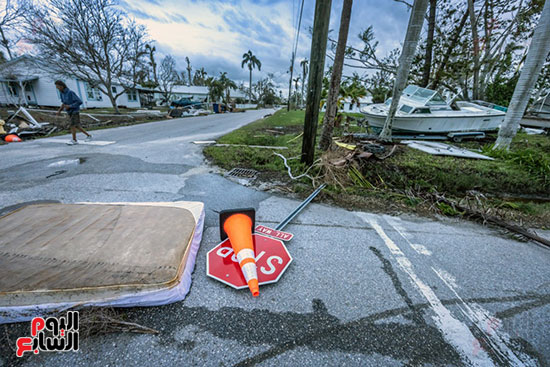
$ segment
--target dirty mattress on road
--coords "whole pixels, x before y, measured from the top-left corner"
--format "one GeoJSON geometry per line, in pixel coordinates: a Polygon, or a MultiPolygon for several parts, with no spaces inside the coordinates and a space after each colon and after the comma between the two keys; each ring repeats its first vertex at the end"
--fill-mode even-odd
{"type": "Polygon", "coordinates": [[[174,202],[170,203],[94,203],[72,204],[42,204],[28,205],[0,218],[0,322],[22,321],[48,311],[58,311],[78,305],[115,306],[143,306],[165,304],[183,299],[188,291],[191,281],[191,274],[202,235],[204,204],[197,202],[174,202]]]}

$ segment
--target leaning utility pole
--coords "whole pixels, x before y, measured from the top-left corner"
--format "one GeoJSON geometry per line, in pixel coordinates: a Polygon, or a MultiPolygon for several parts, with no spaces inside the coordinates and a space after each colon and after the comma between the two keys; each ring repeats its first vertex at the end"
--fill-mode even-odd
{"type": "Polygon", "coordinates": [[[310,70],[307,90],[307,94],[302,149],[301,162],[309,165],[313,164],[315,149],[315,142],[318,123],[322,87],[322,82],[324,71],[326,50],[330,17],[331,5],[332,0],[316,0],[315,13],[310,58],[310,70]]]}
{"type": "Polygon", "coordinates": [[[294,64],[295,60],[295,54],[293,51],[291,59],[290,72],[289,86],[288,99],[287,111],[290,111],[292,87],[293,73],[294,64]]]}

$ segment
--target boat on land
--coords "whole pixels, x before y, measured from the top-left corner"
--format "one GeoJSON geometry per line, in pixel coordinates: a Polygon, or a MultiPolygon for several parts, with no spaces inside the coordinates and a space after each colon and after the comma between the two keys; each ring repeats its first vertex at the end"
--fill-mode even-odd
{"type": "Polygon", "coordinates": [[[537,128],[546,130],[550,130],[550,93],[545,96],[546,97],[541,98],[534,102],[530,109],[526,113],[522,119],[520,123],[522,126],[532,128],[537,128]]]}
{"type": "MultiPolygon", "coordinates": [[[[483,106],[474,102],[458,101],[448,102],[436,91],[409,84],[402,93],[393,124],[393,130],[398,132],[432,134],[470,132],[488,132],[498,130],[504,120],[505,112],[483,106]]],[[[381,129],[384,125],[392,101],[390,97],[384,104],[373,104],[362,108],[361,112],[365,117],[369,125],[375,129],[381,129]]]]}

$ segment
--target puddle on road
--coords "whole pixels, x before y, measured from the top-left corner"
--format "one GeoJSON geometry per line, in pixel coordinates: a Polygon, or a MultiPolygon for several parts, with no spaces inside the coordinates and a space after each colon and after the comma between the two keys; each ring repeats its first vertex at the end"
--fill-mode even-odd
{"type": "Polygon", "coordinates": [[[86,157],[83,157],[74,159],[66,160],[62,160],[51,163],[46,166],[49,168],[53,168],[67,166],[76,166],[85,162],[86,162],[87,158],[86,157]]]}

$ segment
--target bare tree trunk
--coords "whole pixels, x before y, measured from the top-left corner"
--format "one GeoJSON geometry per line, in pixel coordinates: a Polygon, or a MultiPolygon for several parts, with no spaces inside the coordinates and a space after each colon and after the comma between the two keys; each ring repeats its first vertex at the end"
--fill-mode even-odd
{"type": "Polygon", "coordinates": [[[115,113],[116,114],[120,114],[119,108],[118,108],[117,104],[116,99],[113,95],[111,89],[112,89],[110,85],[106,88],[108,93],[107,94],[107,95],[114,109],[115,113]]]}
{"type": "Polygon", "coordinates": [[[11,50],[9,46],[9,42],[5,36],[3,29],[0,26],[0,34],[1,38],[0,42],[2,43],[8,54],[10,60],[13,59],[13,54],[12,56],[11,50]]]}
{"type": "Polygon", "coordinates": [[[248,69],[250,70],[249,79],[249,104],[251,104],[251,100],[252,94],[251,89],[252,91],[252,68],[248,69]]]}
{"type": "Polygon", "coordinates": [[[468,17],[468,10],[463,15],[460,21],[459,25],[455,30],[450,43],[443,57],[441,64],[438,69],[431,84],[431,89],[436,89],[440,82],[443,72],[446,67],[452,53],[452,52],[458,43],[462,29],[463,29],[468,17]]]}
{"type": "Polygon", "coordinates": [[[289,86],[288,101],[287,111],[290,111],[291,105],[291,100],[292,84],[293,72],[295,55],[293,51],[291,59],[290,74],[289,86]]]}
{"type": "Polygon", "coordinates": [[[430,0],[430,7],[429,16],[428,31],[426,45],[426,50],[424,66],[423,71],[423,76],[421,84],[422,87],[426,87],[429,83],[431,71],[433,51],[433,45],[435,26],[436,10],[437,4],[437,0],[430,0]]]}
{"type": "Polygon", "coordinates": [[[341,79],[347,40],[348,36],[353,0],[344,0],[341,17],[338,41],[333,66],[329,90],[326,103],[326,110],[323,123],[323,128],[319,146],[321,150],[325,151],[329,149],[331,145],[334,126],[337,109],[337,102],[340,90],[341,79]]]}
{"type": "Polygon", "coordinates": [[[493,149],[509,149],[512,140],[516,133],[528,103],[530,93],[538,78],[546,59],[550,52],[550,1],[546,1],[537,26],[534,33],[524,65],[517,83],[502,126],[499,131],[497,140],[493,149]]]}
{"type": "Polygon", "coordinates": [[[468,9],[472,31],[473,43],[473,59],[474,63],[473,74],[473,81],[472,96],[474,100],[479,99],[479,74],[480,68],[479,55],[480,51],[479,46],[479,38],[477,28],[477,24],[475,11],[474,6],[474,0],[468,0],[468,9]]]}
{"type": "Polygon", "coordinates": [[[302,107],[304,102],[304,88],[306,80],[305,77],[306,79],[305,73],[303,73],[303,77],[301,89],[300,107],[302,107]]]}
{"type": "Polygon", "coordinates": [[[397,71],[393,89],[392,101],[390,107],[382,132],[380,133],[379,140],[384,141],[391,141],[392,129],[393,122],[402,92],[407,82],[410,69],[415,53],[422,28],[428,4],[428,0],[415,0],[411,13],[402,52],[399,61],[399,66],[397,71]]]}
{"type": "Polygon", "coordinates": [[[483,57],[481,59],[479,82],[478,87],[479,99],[485,100],[485,93],[489,75],[491,68],[492,63],[488,62],[489,55],[491,54],[492,40],[492,26],[489,21],[492,20],[493,14],[492,9],[492,5],[489,0],[485,0],[484,23],[484,38],[483,36],[484,43],[483,47],[484,53],[483,57]]]}

